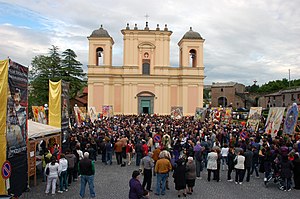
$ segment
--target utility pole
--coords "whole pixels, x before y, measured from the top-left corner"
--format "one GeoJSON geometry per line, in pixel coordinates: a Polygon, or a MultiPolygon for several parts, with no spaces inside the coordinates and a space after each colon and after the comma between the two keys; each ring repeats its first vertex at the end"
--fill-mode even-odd
{"type": "Polygon", "coordinates": [[[288,70],[289,72],[289,89],[290,87],[290,69],[288,70]]]}

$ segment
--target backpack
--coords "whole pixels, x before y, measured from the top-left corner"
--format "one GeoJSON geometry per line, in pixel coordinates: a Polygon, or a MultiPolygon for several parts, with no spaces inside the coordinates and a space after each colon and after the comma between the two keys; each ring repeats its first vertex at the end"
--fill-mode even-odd
{"type": "Polygon", "coordinates": [[[50,163],[51,162],[51,158],[49,158],[45,153],[44,155],[44,159],[46,164],[50,163]]]}

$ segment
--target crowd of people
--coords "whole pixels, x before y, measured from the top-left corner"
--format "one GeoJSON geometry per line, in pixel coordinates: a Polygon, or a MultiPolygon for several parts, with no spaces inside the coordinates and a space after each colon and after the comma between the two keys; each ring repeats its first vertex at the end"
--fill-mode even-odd
{"type": "Polygon", "coordinates": [[[240,185],[245,181],[249,182],[254,173],[256,178],[260,178],[260,173],[264,174],[263,180],[266,186],[272,181],[276,182],[281,190],[290,191],[293,187],[300,190],[300,161],[299,157],[300,147],[300,135],[298,131],[291,135],[284,134],[283,129],[279,130],[276,137],[264,133],[262,125],[257,131],[253,131],[243,123],[233,122],[226,124],[206,117],[204,121],[194,120],[193,116],[174,120],[170,116],[148,115],[119,115],[109,118],[102,118],[93,122],[87,121],[73,128],[69,138],[68,146],[59,157],[52,153],[51,162],[46,164],[44,171],[49,167],[51,171],[48,175],[46,193],[49,193],[51,183],[53,195],[55,191],[56,180],[59,176],[60,192],[67,191],[70,184],[78,179],[78,175],[81,174],[81,187],[80,196],[84,197],[85,184],[89,183],[90,197],[96,197],[93,185],[94,172],[94,161],[100,161],[107,165],[113,164],[113,154],[115,154],[117,164],[121,166],[131,165],[134,161],[136,167],[129,184],[130,188],[129,199],[142,198],[147,198],[152,191],[152,177],[157,176],[154,195],[165,195],[172,180],[175,184],[175,188],[178,192],[178,197],[192,195],[196,180],[203,178],[202,170],[207,169],[207,181],[220,181],[220,171],[227,172],[227,181],[240,185]],[[247,136],[241,135],[242,132],[247,132],[247,136]],[[143,173],[143,183],[140,177],[143,173]],[[236,172],[233,178],[233,171],[236,172]]]}

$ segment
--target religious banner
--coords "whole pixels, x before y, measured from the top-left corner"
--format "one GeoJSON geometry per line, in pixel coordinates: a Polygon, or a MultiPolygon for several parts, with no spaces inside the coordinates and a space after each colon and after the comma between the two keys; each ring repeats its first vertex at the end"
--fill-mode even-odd
{"type": "Polygon", "coordinates": [[[247,126],[249,126],[250,127],[252,131],[257,131],[261,118],[262,107],[251,107],[249,113],[247,122],[247,126]]]}
{"type": "Polygon", "coordinates": [[[212,107],[211,110],[210,116],[210,120],[215,122],[219,122],[221,121],[221,117],[223,109],[222,107],[212,107]]]}
{"type": "Polygon", "coordinates": [[[206,115],[207,109],[205,108],[201,108],[197,107],[195,113],[194,120],[200,120],[202,123],[204,120],[206,115]]]}
{"type": "Polygon", "coordinates": [[[68,132],[69,126],[69,90],[69,83],[64,81],[63,80],[61,86],[62,84],[61,100],[62,104],[61,102],[61,128],[62,138],[62,142],[65,143],[68,138],[69,134],[68,132]]]}
{"type": "Polygon", "coordinates": [[[183,115],[183,107],[179,107],[173,106],[175,107],[171,107],[171,118],[174,119],[181,119],[183,115]]]}
{"type": "Polygon", "coordinates": [[[269,112],[265,127],[265,133],[270,134],[271,134],[272,137],[274,137],[278,134],[277,133],[279,130],[282,120],[285,108],[286,107],[271,107],[269,111],[269,112]]]}
{"type": "Polygon", "coordinates": [[[80,127],[82,122],[84,121],[83,117],[84,118],[82,113],[78,106],[75,106],[74,109],[75,117],[75,121],[78,127],[80,127]]]}
{"type": "Polygon", "coordinates": [[[28,91],[28,68],[21,65],[12,61],[9,62],[8,78],[8,82],[9,90],[8,88],[7,109],[7,121],[6,119],[7,126],[6,130],[7,134],[7,159],[11,164],[12,170],[10,180],[10,186],[9,193],[14,194],[14,196],[19,196],[27,189],[28,179],[27,147],[27,140],[28,134],[27,123],[28,91]]]}
{"type": "Polygon", "coordinates": [[[289,107],[286,113],[286,116],[284,124],[284,133],[291,134],[293,134],[296,126],[297,125],[299,109],[298,110],[298,105],[295,103],[293,103],[293,105],[289,107]]]}
{"type": "Polygon", "coordinates": [[[88,107],[88,113],[90,118],[93,123],[95,122],[96,119],[97,121],[97,113],[95,107],[88,107]]]}
{"type": "Polygon", "coordinates": [[[52,82],[50,79],[49,82],[49,125],[52,126],[56,127],[61,128],[61,95],[62,91],[61,80],[57,82],[52,82]]]}
{"type": "Polygon", "coordinates": [[[87,118],[87,112],[86,107],[79,107],[81,113],[81,117],[82,121],[85,121],[87,118]]]}
{"type": "MultiPolygon", "coordinates": [[[[7,100],[8,88],[8,72],[9,60],[0,60],[0,99],[4,99],[5,100],[1,100],[0,107],[0,165],[4,165],[3,164],[6,160],[6,148],[7,144],[6,137],[6,133],[7,105],[7,100]]],[[[6,194],[5,180],[1,177],[0,178],[0,194],[6,194]]]]}
{"type": "Polygon", "coordinates": [[[43,106],[32,106],[32,110],[34,118],[34,121],[39,123],[46,124],[47,124],[47,121],[45,111],[43,106]]]}
{"type": "Polygon", "coordinates": [[[227,124],[231,123],[232,117],[232,108],[230,107],[228,108],[224,108],[226,109],[222,111],[221,114],[221,120],[223,124],[227,124]]]}
{"type": "Polygon", "coordinates": [[[104,106],[106,105],[102,106],[102,113],[103,117],[112,117],[113,115],[113,106],[107,105],[109,106],[104,106]]]}

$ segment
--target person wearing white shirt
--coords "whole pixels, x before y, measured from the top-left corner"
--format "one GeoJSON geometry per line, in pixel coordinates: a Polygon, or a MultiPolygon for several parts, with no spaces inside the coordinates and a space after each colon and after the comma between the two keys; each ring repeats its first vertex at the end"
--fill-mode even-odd
{"type": "Polygon", "coordinates": [[[59,172],[60,187],[60,191],[59,189],[58,193],[63,193],[63,191],[68,191],[67,175],[68,163],[67,159],[66,159],[64,154],[61,154],[61,157],[59,161],[60,173],[59,172]]]}
{"type": "Polygon", "coordinates": [[[221,149],[222,164],[222,170],[224,170],[226,165],[227,165],[227,161],[228,163],[227,158],[229,150],[228,146],[229,145],[225,144],[224,145],[221,149]]]}
{"type": "Polygon", "coordinates": [[[62,171],[59,169],[61,169],[59,165],[56,161],[56,157],[54,156],[52,156],[51,159],[51,163],[48,163],[45,168],[45,175],[47,175],[47,182],[45,194],[49,194],[50,188],[52,185],[52,195],[55,195],[56,189],[56,183],[58,176],[58,174],[62,171]],[[48,173],[47,174],[47,169],[50,172],[48,173]]]}
{"type": "Polygon", "coordinates": [[[236,163],[234,167],[236,171],[235,182],[237,184],[242,184],[244,175],[244,173],[245,165],[244,167],[245,157],[243,155],[243,150],[241,151],[239,151],[238,154],[235,159],[236,163]]]}

